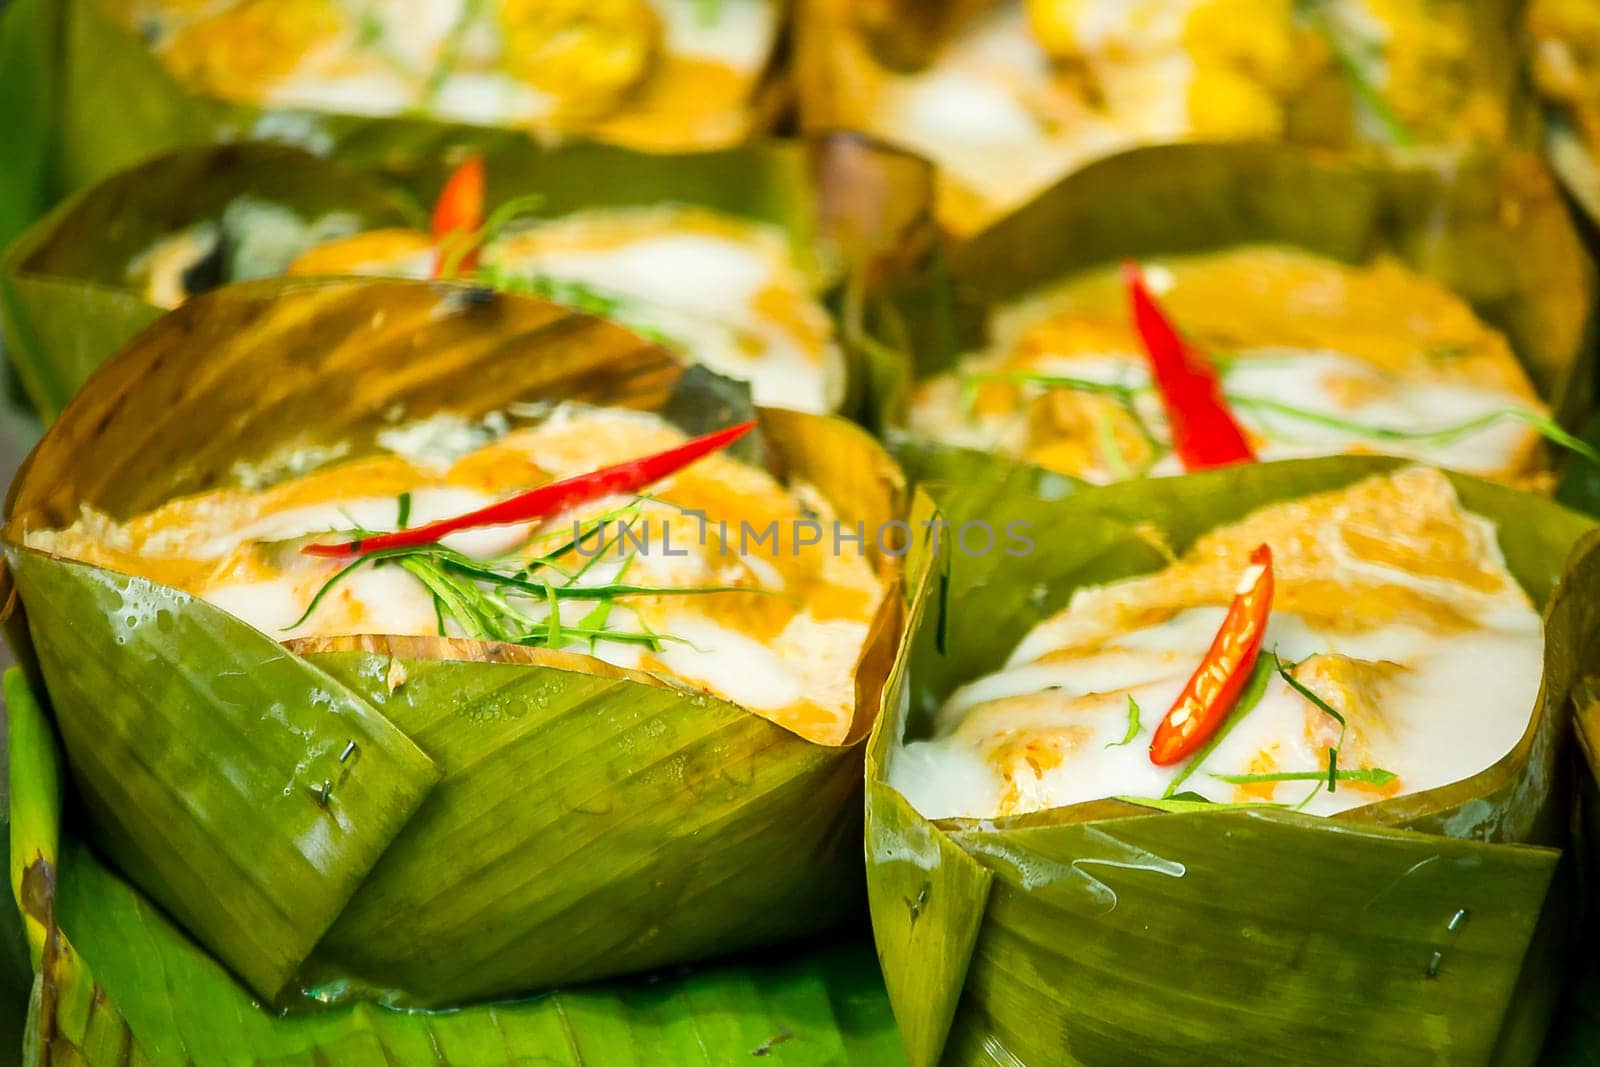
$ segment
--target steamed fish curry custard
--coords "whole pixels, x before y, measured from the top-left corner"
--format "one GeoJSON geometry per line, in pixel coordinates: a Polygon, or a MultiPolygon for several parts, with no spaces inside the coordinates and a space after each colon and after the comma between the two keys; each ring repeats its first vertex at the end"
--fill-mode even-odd
{"type": "MultiPolygon", "coordinates": [[[[813,292],[811,281],[796,261],[787,236],[774,226],[693,207],[669,206],[587,210],[553,219],[520,222],[484,243],[471,277],[499,288],[541,296],[617,321],[671,346],[725,376],[751,382],[755,402],[821,414],[838,406],[843,376],[830,318],[813,292]]],[[[417,231],[382,230],[336,240],[307,251],[290,266],[291,274],[429,276],[438,255],[434,239],[417,231]]]]}
{"type": "Polygon", "coordinates": [[[990,818],[1117,796],[1277,804],[1324,815],[1469,778],[1504,757],[1524,735],[1542,678],[1542,618],[1506,567],[1491,522],[1463,510],[1448,479],[1431,468],[1409,468],[1343,489],[1265,507],[1230,526],[1216,528],[1161,572],[1077,591],[1066,608],[1031,630],[1000,669],[958,688],[938,712],[930,737],[908,741],[890,763],[890,780],[925,816],[990,818]]]}
{"type": "Polygon", "coordinates": [[[169,72],[189,89],[230,101],[260,106],[382,116],[408,114],[486,125],[523,127],[543,133],[578,133],[653,148],[708,147],[736,142],[750,133],[752,101],[770,64],[783,13],[779,0],[499,0],[489,3],[455,0],[101,0],[145,43],[169,72]]]}
{"type": "Polygon", "coordinates": [[[750,428],[748,424],[691,441],[656,415],[562,406],[542,421],[491,437],[481,424],[445,417],[384,432],[385,453],[337,464],[260,491],[224,490],[183,498],[121,523],[89,510],[69,529],[30,532],[29,546],[161,582],[206,599],[280,641],[362,634],[435,635],[502,641],[582,656],[723,697],[819,743],[838,743],[854,715],[856,668],[885,591],[867,558],[806,535],[811,521],[827,528],[835,515],[827,499],[806,483],[779,484],[769,473],[717,452],[750,428]]]}
{"type": "Polygon", "coordinates": [[[1194,462],[1187,447],[1215,442],[1216,428],[1187,426],[1187,392],[1200,392],[1227,409],[1244,440],[1236,459],[1280,459],[1344,453],[1397,454],[1497,479],[1516,481],[1538,476],[1541,434],[1577,448],[1550,420],[1504,337],[1477,319],[1469,305],[1436,283],[1388,259],[1355,267],[1287,248],[1262,246],[1163,260],[1148,269],[1146,290],[1104,270],[1047,288],[999,310],[991,322],[989,347],[962,357],[955,369],[922,382],[911,403],[910,426],[923,435],[955,445],[998,451],[1070,475],[1101,483],[1137,476],[1170,474],[1218,463],[1194,462]],[[1163,376],[1163,348],[1182,344],[1177,377],[1199,382],[1189,387],[1163,376]]]}
{"type": "MultiPolygon", "coordinates": [[[[520,208],[536,206],[538,197],[515,200],[485,215],[483,162],[475,157],[456,169],[435,206],[431,233],[399,228],[351,233],[338,216],[290,225],[275,216],[234,211],[243,239],[223,240],[228,228],[205,224],[164,240],[130,267],[130,279],[150,302],[172,307],[182,300],[209,259],[224,254],[237,261],[247,249],[279,248],[300,241],[301,253],[278,264],[293,275],[445,276],[535,295],[619,322],[672,347],[726,377],[750,382],[756,403],[815,413],[831,412],[842,402],[845,375],[831,320],[786,234],[773,225],[687,205],[593,209],[547,219],[517,214],[520,208]]],[[[257,264],[266,253],[258,250],[248,261],[257,264]]]]}
{"type": "MultiPolygon", "coordinates": [[[[1192,140],[1287,138],[1340,147],[1356,140],[1384,143],[1501,141],[1507,124],[1506,104],[1489,79],[1474,76],[1469,60],[1476,43],[1464,7],[1419,0],[1049,0],[947,5],[955,14],[927,62],[904,69],[880,62],[888,42],[873,43],[872,12],[887,5],[834,0],[829,18],[868,28],[829,41],[837,124],[856,125],[930,156],[944,171],[940,215],[952,228],[965,232],[1016,206],[1067,172],[1095,158],[1139,144],[1192,140]]],[[[882,37],[893,37],[904,18],[875,28],[882,37]]]]}

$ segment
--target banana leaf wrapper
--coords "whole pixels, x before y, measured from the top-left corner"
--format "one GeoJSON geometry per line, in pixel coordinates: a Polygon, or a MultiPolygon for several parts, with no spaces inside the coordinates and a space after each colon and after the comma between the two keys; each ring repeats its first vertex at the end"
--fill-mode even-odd
{"type": "Polygon", "coordinates": [[[1356,1062],[1529,1062],[1539,1048],[1559,990],[1571,903],[1559,850],[1566,845],[1567,742],[1573,679],[1594,662],[1600,622],[1600,539],[1587,519],[1540,498],[1462,476],[1451,476],[1466,508],[1495,520],[1510,570],[1544,612],[1548,647],[1541,693],[1521,743],[1493,767],[1460,783],[1319,818],[1273,808],[1103,800],[1005,818],[927,821],[886,781],[900,736],[917,736],[952,688],[999,666],[1029,628],[1065,605],[1073,590],[1161,568],[1152,531],[1180,553],[1201,534],[1265,504],[1343,486],[1400,464],[1380,456],[1278,463],[1094,489],[1054,502],[984,486],[936,487],[918,497],[913,526],[936,515],[951,523],[1028,521],[1039,546],[1031,556],[913,553],[912,653],[889,682],[891,701],[868,746],[867,802],[868,896],[886,982],[910,1062],[1121,1062],[1132,1047],[1148,1062],[1298,1062],[1331,1049],[1356,1062]]]}
{"type": "Polygon", "coordinates": [[[58,26],[52,7],[37,0],[16,0],[0,18],[0,83],[9,109],[6,153],[0,154],[0,249],[6,245],[47,208],[49,199],[54,89],[53,48],[58,26]]]}
{"type": "MultiPolygon", "coordinates": [[[[325,110],[263,107],[217,99],[184,86],[129,31],[108,14],[104,0],[63,0],[47,5],[38,0],[18,0],[59,8],[53,46],[48,56],[57,91],[57,131],[51,155],[51,188],[58,197],[165,150],[200,143],[265,138],[304,146],[324,155],[365,154],[444,130],[486,133],[497,128],[392,116],[360,116],[325,110]]],[[[744,103],[741,139],[758,136],[776,125],[788,96],[785,72],[775,61],[744,103]]],[[[560,140],[559,135],[516,130],[516,137],[560,140]]]]}
{"type": "Polygon", "coordinates": [[[363,1003],[287,1017],[270,1012],[139,892],[106,866],[63,813],[61,757],[48,712],[18,669],[6,677],[6,699],[11,718],[11,887],[28,928],[27,946],[36,973],[26,1042],[23,1060],[114,1067],[152,1063],[346,1065],[527,1064],[648,1064],[666,1061],[715,1067],[754,1054],[793,1064],[887,1064],[901,1060],[898,1037],[869,941],[857,934],[777,959],[752,958],[708,968],[446,1012],[397,1011],[363,1003]]]}
{"type": "Polygon", "coordinates": [[[1490,325],[1504,333],[1557,420],[1573,431],[1583,426],[1595,405],[1596,271],[1547,169],[1534,156],[1518,153],[1394,154],[1382,160],[1338,159],[1286,145],[1200,143],[1142,148],[1106,158],[1075,173],[1023,208],[970,239],[938,248],[917,272],[879,289],[867,332],[884,339],[875,376],[898,385],[882,394],[874,416],[913,479],[956,481],[1003,479],[1052,496],[1071,491],[1075,479],[1018,461],[929,440],[902,430],[912,381],[956,366],[961,354],[984,345],[987,317],[994,308],[1054,281],[1123,259],[1201,253],[1251,243],[1287,245],[1355,264],[1385,252],[1457,293],[1490,325]],[[889,364],[902,352],[914,360],[898,372],[889,364]]]}
{"type": "MultiPolygon", "coordinates": [[[[984,12],[1013,5],[1011,0],[815,0],[800,7],[795,19],[793,77],[800,129],[812,133],[856,129],[893,142],[893,129],[880,118],[876,89],[885,78],[916,73],[928,67],[951,41],[970,30],[970,20],[984,12]]],[[[1462,17],[1473,46],[1440,77],[1453,78],[1504,103],[1505,116],[1497,136],[1484,132],[1481,147],[1537,147],[1540,135],[1540,106],[1524,73],[1524,57],[1521,53],[1523,0],[1447,0],[1434,6],[1449,8],[1462,17]]],[[[1379,157],[1403,141],[1381,123],[1368,133],[1355,118],[1368,108],[1359,89],[1339,93],[1339,79],[1288,108],[1283,143],[1354,156],[1379,157]]],[[[1008,206],[989,202],[956,182],[954,189],[940,189],[941,221],[955,236],[966,237],[1032,202],[1008,206]]],[[[1296,5],[1311,16],[1341,6],[1340,0],[1314,0],[1296,5]]],[[[1091,155],[1058,175],[1059,179],[1107,157],[1091,155]]],[[[1372,43],[1342,40],[1342,49],[1354,55],[1372,47],[1372,43]]],[[[1406,139],[1434,148],[1431,138],[1407,131],[1406,139]]],[[[1056,114],[1041,119],[1046,124],[1064,121],[1056,114]]],[[[1243,143],[1262,145],[1272,143],[1257,139],[1243,143]]],[[[939,184],[948,181],[940,170],[939,184]]]]}
{"type": "MultiPolygon", "coordinates": [[[[1600,878],[1600,670],[1595,670],[1579,682],[1574,695],[1574,732],[1577,740],[1574,818],[1580,900],[1584,903],[1582,939],[1583,945],[1593,945],[1600,932],[1600,909],[1595,906],[1600,878]]],[[[1594,1006],[1600,993],[1600,967],[1591,952],[1583,958],[1582,983],[1574,994],[1581,999],[1586,1013],[1591,1019],[1595,1017],[1594,1006]]]]}
{"type": "MultiPolygon", "coordinates": [[[[124,873],[262,997],[288,1004],[302,991],[320,1003],[360,994],[411,1004],[453,1004],[673,964],[808,934],[849,916],[860,900],[860,757],[901,632],[898,560],[874,555],[888,591],[857,670],[857,717],[826,743],[813,743],[731,704],[563,653],[435,638],[374,638],[282,645],[224,613],[168,588],[22,547],[22,530],[64,524],[86,503],[117,517],[135,514],[179,495],[236,482],[240,467],[331,445],[361,456],[394,413],[484,415],[516,402],[566,399],[655,411],[696,432],[749,413],[747,393],[616,326],[544,302],[446,283],[252,282],[200,296],[147,330],[95,375],[29,457],[10,494],[7,554],[26,620],[23,659],[38,661],[93,838],[124,873]],[[378,681],[398,662],[407,679],[396,687],[378,681]]],[[[764,410],[760,443],[746,457],[819,486],[847,522],[877,527],[901,514],[903,491],[895,465],[862,431],[838,420],[764,410]]]]}
{"type": "MultiPolygon", "coordinates": [[[[364,228],[418,225],[455,164],[470,150],[485,157],[490,205],[532,195],[541,199],[529,213],[551,218],[587,209],[686,204],[774,225],[787,234],[797,261],[835,306],[857,306],[871,279],[910,259],[926,239],[927,175],[922,163],[857,137],[842,135],[802,143],[766,141],[714,152],[656,155],[588,141],[545,148],[514,132],[436,126],[412,121],[352,147],[339,164],[300,148],[263,142],[185,147],[156,156],[81,191],[29,229],[0,259],[0,317],[16,369],[35,407],[46,418],[54,417],[98,364],[161,313],[127,282],[130,264],[157,240],[220,217],[227,206],[243,196],[292,209],[306,223],[334,212],[351,215],[364,228]]],[[[841,328],[845,359],[838,391],[848,411],[865,404],[864,363],[841,328]]]]}

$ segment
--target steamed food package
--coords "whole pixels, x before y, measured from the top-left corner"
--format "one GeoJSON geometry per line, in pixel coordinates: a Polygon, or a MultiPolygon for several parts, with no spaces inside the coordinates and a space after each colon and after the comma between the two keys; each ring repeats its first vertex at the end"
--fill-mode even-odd
{"type": "Polygon", "coordinates": [[[902,701],[878,726],[868,754],[868,868],[873,924],[897,1020],[913,1064],[1001,1057],[1023,1062],[1119,1062],[1133,1046],[1154,1062],[1292,1057],[1336,1042],[1353,1058],[1531,1061],[1553,1009],[1567,895],[1557,865],[1567,838],[1562,786],[1572,686],[1594,657],[1596,556],[1589,521],[1534,495],[1392,459],[1338,458],[1277,463],[1091,489],[1054,503],[992,487],[936,489],[917,514],[944,544],[925,539],[909,662],[892,683],[902,701]],[[980,524],[1017,533],[1029,544],[971,553],[980,524]],[[1247,998],[1249,1012],[1194,1012],[1188,1006],[1220,996],[1247,998]]]}
{"type": "Polygon", "coordinates": [[[71,768],[98,842],[126,874],[262,997],[281,1003],[367,993],[406,1004],[448,1006],[707,957],[820,930],[852,913],[859,860],[860,751],[900,638],[899,562],[866,536],[841,553],[811,530],[877,530],[900,515],[899,473],[868,436],[835,419],[750,408],[739,390],[618,328],[538,300],[406,281],[240,286],[191,300],[106,365],[48,432],[13,492],[6,553],[71,768]]]}

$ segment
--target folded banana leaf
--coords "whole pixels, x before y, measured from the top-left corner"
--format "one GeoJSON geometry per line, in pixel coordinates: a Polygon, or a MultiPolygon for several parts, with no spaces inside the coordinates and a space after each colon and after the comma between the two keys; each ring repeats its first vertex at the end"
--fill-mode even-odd
{"type": "MultiPolygon", "coordinates": [[[[684,203],[776,225],[789,236],[796,260],[812,278],[818,294],[839,288],[843,275],[865,277],[916,239],[926,212],[926,169],[918,162],[846,135],[804,143],[763,142],[722,151],[672,155],[648,154],[591,142],[546,149],[508,131],[472,131],[414,123],[363,143],[342,166],[293,147],[260,142],[184,148],[157,156],[83,190],[35,225],[0,258],[0,315],[15,366],[36,407],[47,418],[57,414],[98,363],[161,312],[132,280],[134,266],[158,242],[207,223],[225,230],[220,247],[267,244],[261,253],[238,247],[206,274],[207,287],[279,271],[299,247],[316,239],[316,220],[332,220],[344,231],[416,224],[464,151],[477,150],[486,156],[489,205],[536,195],[530,214],[553,217],[585,209],[684,203]],[[287,228],[277,216],[264,219],[261,204],[289,210],[303,229],[268,244],[273,234],[287,228]]],[[[849,359],[840,389],[852,411],[864,390],[856,359],[849,359]]]]}
{"type": "Polygon", "coordinates": [[[1493,519],[1510,570],[1545,614],[1546,654],[1542,691],[1520,744],[1493,767],[1460,783],[1319,818],[1281,809],[1189,804],[1163,810],[1122,800],[1097,801],[1006,818],[926,820],[886,782],[901,736],[916,736],[953,688],[999,666],[1031,627],[1063,606],[1076,588],[1157,570],[1166,563],[1154,540],[1181,552],[1207,531],[1268,503],[1340,487],[1398,464],[1378,456],[1275,463],[1094,489],[1054,502],[982,486],[933,487],[914,510],[915,521],[1030,521],[1041,549],[1026,557],[919,552],[910,657],[890,680],[890,710],[869,741],[867,807],[869,900],[889,993],[911,1062],[1123,1062],[1130,1047],[1149,1062],[1296,1062],[1332,1051],[1353,1062],[1529,1062],[1539,1049],[1559,988],[1570,903],[1558,865],[1566,839],[1566,744],[1573,680],[1595,663],[1600,629],[1600,541],[1589,520],[1541,498],[1461,476],[1451,476],[1465,508],[1493,519]]]}
{"type": "MultiPolygon", "coordinates": [[[[252,282],[201,295],[144,332],[98,372],[47,433],[12,485],[5,546],[29,630],[25,658],[37,658],[94,839],[124,873],[262,997],[288,1003],[301,991],[320,1002],[362,993],[414,1004],[452,1004],[668,965],[784,940],[840,923],[860,902],[860,754],[901,636],[897,561],[875,550],[871,559],[889,590],[857,666],[856,716],[831,743],[814,743],[723,700],[665,687],[579,657],[444,638],[376,638],[285,647],[234,618],[172,589],[24,548],[23,531],[63,525],[85,505],[123,517],[317,448],[359,457],[396,414],[480,417],[515,402],[567,399],[656,411],[682,422],[721,425],[740,413],[744,393],[618,327],[549,303],[456,285],[398,282],[252,282]]],[[[902,512],[900,473],[869,436],[839,420],[764,410],[760,461],[819,487],[846,522],[878,529],[902,512]]]]}
{"type": "MultiPolygon", "coordinates": [[[[1600,671],[1595,671],[1582,679],[1574,689],[1574,723],[1578,754],[1578,779],[1575,790],[1575,824],[1579,883],[1584,892],[1583,900],[1589,905],[1585,913],[1585,944],[1592,944],[1600,926],[1600,910],[1594,907],[1596,879],[1600,877],[1600,671]]],[[[1591,1017],[1598,1017],[1592,1007],[1600,1001],[1600,969],[1591,954],[1584,959],[1583,984],[1578,991],[1591,1017]]]]}
{"type": "Polygon", "coordinates": [[[774,959],[759,959],[450,1012],[404,1012],[362,1004],[288,1017],[268,1011],[138,891],[108,868],[63,819],[60,757],[50,719],[19,670],[6,676],[6,699],[11,718],[12,891],[27,925],[37,979],[24,1054],[27,1063],[83,1063],[93,1067],[144,1063],[401,1065],[470,1064],[725,1064],[751,1055],[789,1064],[886,1064],[900,1061],[898,1038],[870,945],[856,935],[774,959]]]}
{"type": "MultiPolygon", "coordinates": [[[[901,351],[915,356],[875,415],[881,429],[902,426],[910,381],[953,367],[961,353],[983,345],[988,316],[995,308],[1047,283],[1125,258],[1197,253],[1250,243],[1282,243],[1354,264],[1386,252],[1464,297],[1487,323],[1503,332],[1559,421],[1576,430],[1594,407],[1596,274],[1553,181],[1537,159],[1520,153],[1394,154],[1381,161],[1340,160],[1288,146],[1260,144],[1186,144],[1146,148],[1115,155],[1080,170],[1004,220],[931,256],[919,272],[881,290],[869,331],[883,340],[876,377],[895,381],[891,363],[901,351]]],[[[912,477],[952,481],[981,477],[990,456],[901,435],[895,449],[912,477]]],[[[1029,465],[1010,463],[995,476],[1018,477],[1012,469],[1029,465]]]]}
{"type": "MultiPolygon", "coordinates": [[[[392,117],[373,117],[322,110],[261,107],[226,101],[191,90],[177,81],[134,34],[109,13],[115,6],[105,0],[60,0],[40,7],[59,7],[63,31],[50,56],[59,95],[52,173],[53,194],[58,197],[165,150],[201,143],[259,138],[299,144],[325,155],[371,153],[386,144],[404,144],[429,131],[473,131],[472,125],[392,117]]],[[[775,63],[758,83],[728,132],[740,139],[758,135],[773,125],[786,95],[783,72],[775,63]]],[[[642,132],[607,128],[604,122],[593,129],[600,136],[648,149],[664,143],[642,132]]],[[[0,96],[10,91],[10,83],[0,86],[0,96]]],[[[552,130],[539,136],[557,137],[552,130]]]]}

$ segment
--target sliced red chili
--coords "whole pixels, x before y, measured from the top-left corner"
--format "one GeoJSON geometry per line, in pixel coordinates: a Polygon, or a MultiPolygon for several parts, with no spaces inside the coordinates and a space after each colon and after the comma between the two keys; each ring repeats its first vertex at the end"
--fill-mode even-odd
{"type": "Polygon", "coordinates": [[[673,474],[706,455],[729,446],[756,426],[754,419],[691,440],[665,451],[553,482],[462,515],[403,530],[337,544],[309,544],[301,550],[307,554],[321,556],[343,556],[357,553],[434,544],[447,535],[468,529],[534,521],[605,496],[636,492],[673,474]]]}
{"type": "Polygon", "coordinates": [[[485,174],[482,156],[473,155],[455,169],[447,180],[435,204],[432,216],[431,231],[435,252],[432,277],[441,277],[453,258],[456,271],[464,273],[475,270],[478,256],[478,233],[484,224],[485,174]],[[464,242],[472,243],[462,248],[464,242]]]}
{"type": "Polygon", "coordinates": [[[1249,568],[1242,575],[1225,618],[1202,661],[1157,728],[1150,747],[1150,761],[1163,767],[1187,758],[1216,733],[1233,708],[1252,671],[1259,654],[1268,623],[1274,587],[1271,551],[1264,543],[1251,552],[1249,568]]]}
{"type": "Polygon", "coordinates": [[[1256,457],[1224,397],[1215,371],[1200,353],[1184,342],[1176,329],[1149,292],[1137,264],[1124,264],[1124,278],[1130,297],[1135,323],[1152,367],[1153,377],[1165,409],[1172,436],[1173,448],[1186,470],[1192,471],[1254,461],[1256,457]]]}

